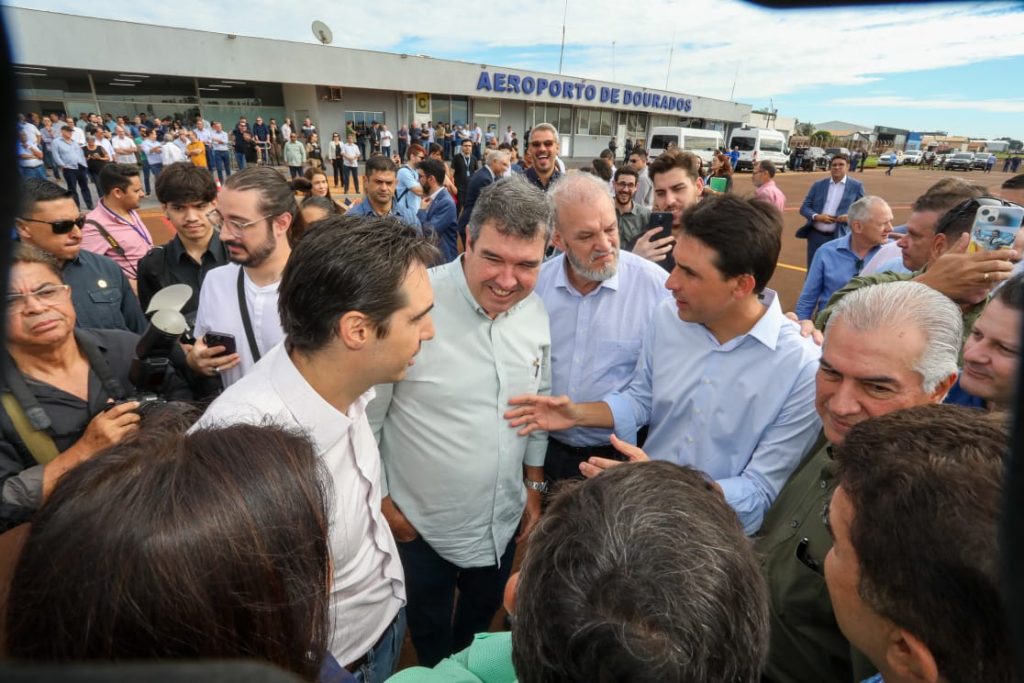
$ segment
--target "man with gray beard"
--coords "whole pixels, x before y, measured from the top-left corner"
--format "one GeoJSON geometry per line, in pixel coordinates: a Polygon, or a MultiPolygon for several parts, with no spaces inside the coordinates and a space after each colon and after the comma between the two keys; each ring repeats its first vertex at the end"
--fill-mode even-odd
{"type": "MultiPolygon", "coordinates": [[[[571,173],[554,184],[550,193],[555,205],[555,230],[552,243],[564,253],[544,263],[535,290],[544,302],[550,318],[552,373],[552,395],[568,395],[574,402],[595,401],[629,385],[649,320],[656,305],[671,296],[665,286],[665,273],[657,264],[619,248],[619,232],[615,207],[605,184],[590,174],[571,173]]],[[[549,481],[580,477],[579,464],[594,456],[621,459],[622,455],[610,445],[611,428],[573,428],[549,437],[544,472],[549,481]]]]}

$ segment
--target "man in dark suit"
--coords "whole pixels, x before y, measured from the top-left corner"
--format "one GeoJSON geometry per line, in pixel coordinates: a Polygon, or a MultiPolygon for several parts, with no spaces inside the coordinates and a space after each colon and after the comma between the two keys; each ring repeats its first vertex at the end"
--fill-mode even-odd
{"type": "Polygon", "coordinates": [[[454,156],[452,163],[457,191],[458,207],[460,211],[464,208],[470,179],[473,174],[478,170],[480,163],[472,154],[473,148],[472,142],[468,138],[462,141],[459,153],[454,156]]]}
{"type": "MultiPolygon", "coordinates": [[[[466,190],[463,206],[463,210],[459,218],[458,227],[460,233],[464,232],[467,225],[478,196],[483,189],[497,180],[503,177],[510,164],[510,153],[505,150],[487,149],[484,158],[484,166],[473,174],[466,190]]],[[[460,197],[464,193],[460,189],[460,197]]]]}
{"type": "Polygon", "coordinates": [[[455,201],[444,187],[446,172],[443,162],[433,159],[426,159],[418,165],[419,182],[424,191],[418,215],[424,234],[429,237],[433,233],[442,258],[441,263],[447,263],[458,257],[458,246],[457,242],[459,234],[455,201]]]}
{"type": "Polygon", "coordinates": [[[807,262],[809,266],[817,249],[826,242],[849,233],[847,212],[850,205],[865,195],[863,184],[847,175],[849,168],[849,157],[845,154],[839,153],[832,158],[830,166],[831,177],[815,182],[811,187],[800,209],[800,214],[806,219],[806,223],[796,233],[796,237],[807,240],[807,262]]]}

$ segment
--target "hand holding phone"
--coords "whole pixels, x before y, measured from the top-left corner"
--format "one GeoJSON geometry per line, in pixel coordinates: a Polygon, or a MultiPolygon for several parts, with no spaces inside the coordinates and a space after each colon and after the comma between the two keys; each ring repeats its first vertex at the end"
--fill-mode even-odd
{"type": "Polygon", "coordinates": [[[236,353],[236,344],[234,336],[230,334],[210,331],[204,335],[204,342],[207,348],[222,346],[225,350],[221,352],[218,356],[228,355],[236,353]]]}
{"type": "Polygon", "coordinates": [[[971,232],[971,241],[967,251],[971,253],[981,251],[1012,248],[1017,234],[1024,222],[1024,208],[1017,206],[994,206],[986,205],[980,207],[976,213],[971,232]]]}

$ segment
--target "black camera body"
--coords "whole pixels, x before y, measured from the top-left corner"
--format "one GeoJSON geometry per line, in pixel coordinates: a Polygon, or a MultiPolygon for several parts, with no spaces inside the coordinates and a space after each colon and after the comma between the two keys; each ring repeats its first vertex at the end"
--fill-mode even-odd
{"type": "Polygon", "coordinates": [[[144,417],[158,409],[162,406],[167,405],[167,401],[152,393],[142,393],[125,398],[110,405],[108,409],[131,402],[138,402],[139,405],[135,412],[144,417]]]}

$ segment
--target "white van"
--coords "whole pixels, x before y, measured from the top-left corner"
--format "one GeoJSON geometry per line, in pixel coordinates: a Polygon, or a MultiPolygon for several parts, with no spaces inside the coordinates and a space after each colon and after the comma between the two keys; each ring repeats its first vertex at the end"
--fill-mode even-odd
{"type": "Polygon", "coordinates": [[[652,160],[665,151],[670,145],[681,150],[691,152],[699,156],[706,166],[710,164],[715,152],[724,146],[724,137],[720,132],[712,130],[676,127],[653,127],[648,138],[647,145],[648,157],[652,160]]]}
{"type": "Polygon", "coordinates": [[[732,131],[729,141],[727,151],[731,151],[735,147],[739,149],[740,157],[735,170],[752,170],[755,163],[766,159],[772,161],[780,171],[785,172],[787,167],[788,157],[786,150],[786,138],[784,134],[776,130],[753,128],[739,128],[732,131]]]}

